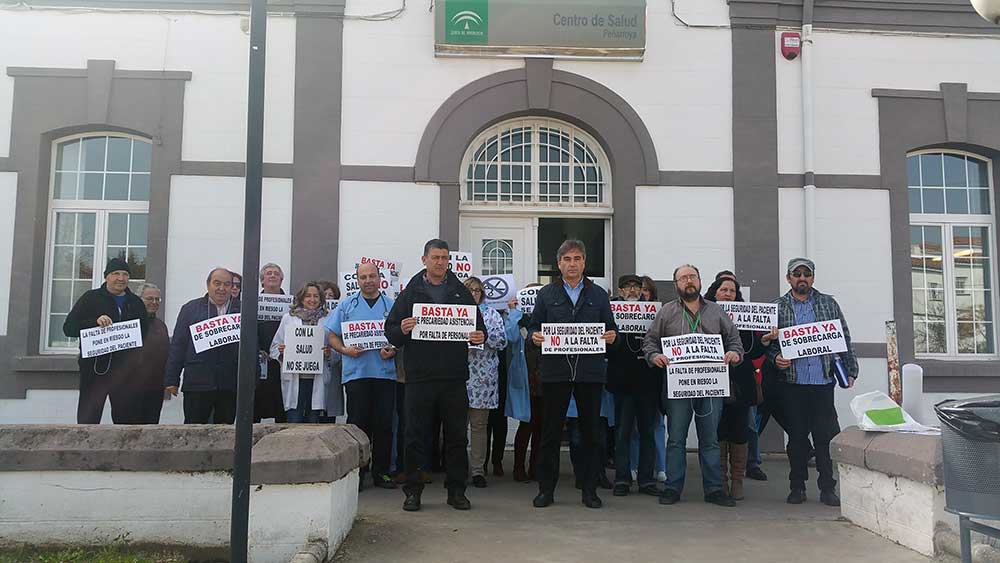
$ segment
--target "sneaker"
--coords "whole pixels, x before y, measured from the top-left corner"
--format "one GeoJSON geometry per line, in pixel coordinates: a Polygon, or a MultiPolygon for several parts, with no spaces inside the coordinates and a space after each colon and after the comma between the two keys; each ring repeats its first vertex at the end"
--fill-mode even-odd
{"type": "Polygon", "coordinates": [[[719,506],[726,507],[735,507],[736,503],[733,499],[720,490],[709,494],[704,497],[705,502],[719,506]]]}
{"type": "Polygon", "coordinates": [[[378,488],[389,489],[396,489],[397,485],[392,478],[388,474],[376,475],[373,474],[373,485],[378,488]]]}
{"type": "Polygon", "coordinates": [[[841,506],[841,502],[839,497],[834,490],[828,490],[826,491],[822,491],[820,495],[820,501],[825,505],[833,507],[837,507],[841,506]]]}
{"type": "Polygon", "coordinates": [[[627,496],[629,493],[629,485],[622,483],[614,484],[613,493],[614,496],[627,496]]]}
{"type": "Polygon", "coordinates": [[[664,471],[659,471],[656,476],[657,481],[662,483],[666,481],[667,479],[666,475],[664,471]]]}
{"type": "Polygon", "coordinates": [[[420,493],[414,492],[412,493],[406,493],[406,497],[402,507],[404,511],[419,511],[421,507],[421,497],[420,493]]]}
{"type": "Polygon", "coordinates": [[[666,505],[671,505],[677,503],[680,499],[680,494],[676,491],[672,489],[664,489],[659,496],[659,504],[666,505]]]}
{"type": "Polygon", "coordinates": [[[767,475],[763,472],[759,466],[755,466],[750,468],[746,472],[746,477],[753,480],[764,481],[768,481],[767,475]]]}
{"type": "Polygon", "coordinates": [[[483,475],[475,475],[472,479],[472,485],[477,488],[487,488],[487,482],[483,475]]]}
{"type": "Polygon", "coordinates": [[[660,496],[660,491],[655,483],[648,483],[648,484],[641,486],[638,490],[640,493],[652,496],[660,496]]]}
{"type": "Polygon", "coordinates": [[[789,504],[800,504],[804,503],[807,499],[806,493],[804,489],[792,489],[787,497],[786,502],[789,504]]]}
{"type": "Polygon", "coordinates": [[[447,504],[458,510],[467,510],[471,509],[471,503],[464,494],[464,492],[456,492],[448,494],[447,504]]]}

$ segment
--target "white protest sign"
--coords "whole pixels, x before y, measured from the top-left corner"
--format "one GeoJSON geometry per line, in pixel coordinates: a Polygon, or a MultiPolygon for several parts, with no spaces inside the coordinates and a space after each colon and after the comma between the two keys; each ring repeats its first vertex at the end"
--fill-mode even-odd
{"type": "Polygon", "coordinates": [[[472,257],[470,253],[453,251],[450,254],[449,269],[453,272],[460,281],[464,282],[472,276],[472,257]]]}
{"type": "Polygon", "coordinates": [[[323,352],[325,332],[323,326],[293,325],[289,324],[285,328],[285,347],[282,358],[282,372],[319,375],[323,372],[323,352]]]}
{"type": "Polygon", "coordinates": [[[768,332],[777,326],[778,306],[774,303],[759,303],[732,301],[721,301],[717,303],[730,317],[737,329],[744,330],[768,332]]]}
{"type": "Polygon", "coordinates": [[[365,320],[363,321],[349,321],[341,323],[341,328],[342,338],[345,346],[354,347],[367,351],[370,350],[378,350],[389,345],[384,333],[384,320],[365,320]]]}
{"type": "Polygon", "coordinates": [[[229,344],[240,342],[240,332],[241,316],[239,312],[216,317],[190,325],[189,328],[195,352],[200,353],[210,349],[229,344]]]}
{"type": "Polygon", "coordinates": [[[477,313],[475,305],[450,305],[417,303],[413,305],[412,316],[416,319],[417,323],[411,333],[411,338],[415,340],[438,341],[455,341],[468,342],[470,333],[476,330],[477,322],[477,313]]]}
{"type": "Polygon", "coordinates": [[[691,333],[685,335],[661,338],[661,345],[663,352],[671,362],[722,362],[725,354],[721,335],[712,335],[696,333],[691,333]]]}
{"type": "Polygon", "coordinates": [[[543,288],[539,286],[521,289],[517,292],[518,304],[518,308],[521,312],[529,316],[533,311],[538,292],[543,288]]]}
{"type": "Polygon", "coordinates": [[[838,319],[782,328],[779,332],[779,340],[782,356],[788,360],[848,351],[841,323],[838,319]]]}
{"type": "Polygon", "coordinates": [[[142,347],[141,322],[137,319],[122,322],[114,323],[106,327],[97,327],[80,331],[81,357],[86,358],[95,357],[122,350],[142,347]]]}
{"type": "Polygon", "coordinates": [[[259,294],[258,301],[258,310],[257,321],[280,321],[284,314],[290,310],[294,298],[292,295],[278,294],[259,294]]]}
{"type": "Polygon", "coordinates": [[[331,313],[336,309],[339,304],[339,300],[337,299],[327,299],[326,302],[327,307],[330,313],[331,313]]]}
{"type": "Polygon", "coordinates": [[[619,332],[643,334],[647,332],[662,305],[658,302],[612,301],[610,304],[619,332]]]}
{"type": "Polygon", "coordinates": [[[671,364],[667,366],[667,391],[668,399],[678,399],[720,397],[726,397],[730,396],[729,371],[727,364],[715,363],[690,363],[686,364],[671,364]]]}
{"type": "Polygon", "coordinates": [[[542,354],[604,354],[606,349],[606,343],[601,337],[605,331],[605,325],[601,323],[542,323],[543,342],[542,347],[542,354]]]}
{"type": "Polygon", "coordinates": [[[512,274],[484,276],[482,279],[484,294],[484,303],[488,306],[500,310],[506,310],[508,301],[517,294],[517,289],[516,282],[512,274]]]}
{"type": "MultiPolygon", "coordinates": [[[[360,292],[360,288],[356,271],[344,271],[339,273],[338,284],[342,291],[342,297],[345,298],[352,296],[360,292]]],[[[387,269],[380,269],[379,272],[380,279],[379,288],[382,293],[388,295],[392,294],[394,299],[398,297],[399,285],[398,278],[394,278],[391,271],[387,269]]]]}

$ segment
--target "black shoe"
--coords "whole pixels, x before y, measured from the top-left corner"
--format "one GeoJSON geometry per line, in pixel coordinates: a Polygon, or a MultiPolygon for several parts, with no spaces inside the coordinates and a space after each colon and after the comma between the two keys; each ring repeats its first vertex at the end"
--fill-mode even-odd
{"type": "Polygon", "coordinates": [[[467,510],[471,509],[471,503],[464,494],[464,492],[454,491],[456,492],[449,492],[447,500],[447,504],[458,510],[467,510]]]}
{"type": "Polygon", "coordinates": [[[659,504],[667,505],[671,505],[677,503],[680,499],[680,494],[676,491],[672,489],[664,489],[659,496],[659,504]]]}
{"type": "Polygon", "coordinates": [[[584,492],[582,496],[582,502],[586,507],[594,509],[598,509],[602,508],[603,504],[602,500],[597,496],[596,492],[589,492],[591,493],[584,492]]]}
{"type": "Polygon", "coordinates": [[[656,484],[657,483],[649,483],[639,487],[638,491],[643,494],[654,496],[660,496],[660,491],[656,484]]]}
{"type": "Polygon", "coordinates": [[[419,511],[421,507],[421,494],[416,492],[412,493],[406,493],[406,497],[402,507],[404,511],[419,511]]]}
{"type": "Polygon", "coordinates": [[[709,494],[704,497],[705,502],[719,506],[726,507],[735,507],[736,503],[732,498],[720,490],[709,494]]]}
{"type": "Polygon", "coordinates": [[[833,507],[837,507],[841,506],[841,502],[839,496],[832,490],[828,490],[826,491],[821,491],[820,497],[820,501],[825,505],[833,507]]]}
{"type": "Polygon", "coordinates": [[[549,506],[554,503],[554,498],[552,493],[548,492],[539,492],[537,496],[533,499],[532,503],[535,508],[543,508],[549,506]]]}
{"type": "Polygon", "coordinates": [[[746,470],[746,477],[750,479],[761,481],[767,481],[767,475],[761,470],[759,466],[755,466],[746,470]]]}
{"type": "Polygon", "coordinates": [[[477,488],[487,488],[487,482],[484,476],[480,475],[477,475],[472,477],[472,485],[477,488]]]}
{"type": "Polygon", "coordinates": [[[800,504],[804,503],[807,499],[806,493],[804,489],[792,489],[787,497],[786,502],[789,504],[800,504]]]}
{"type": "Polygon", "coordinates": [[[373,475],[373,485],[378,488],[389,489],[396,489],[397,485],[393,479],[388,474],[378,475],[373,475]]]}
{"type": "Polygon", "coordinates": [[[578,490],[582,490],[583,488],[583,482],[580,478],[576,478],[574,482],[574,487],[578,490]]]}
{"type": "Polygon", "coordinates": [[[614,496],[627,496],[629,493],[629,485],[622,483],[614,484],[613,493],[614,496]]]}
{"type": "Polygon", "coordinates": [[[603,470],[599,472],[598,481],[598,486],[603,489],[611,490],[615,487],[608,478],[603,470]]]}

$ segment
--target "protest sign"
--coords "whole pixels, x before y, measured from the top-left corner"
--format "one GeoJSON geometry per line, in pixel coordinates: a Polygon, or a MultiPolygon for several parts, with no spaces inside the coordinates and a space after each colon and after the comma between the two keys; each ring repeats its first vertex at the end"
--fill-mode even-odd
{"type": "Polygon", "coordinates": [[[288,324],[285,328],[285,347],[282,357],[282,372],[318,375],[323,373],[323,362],[324,356],[323,352],[325,332],[323,326],[296,325],[288,324]]]}
{"type": "Polygon", "coordinates": [[[782,356],[788,360],[848,351],[841,323],[839,319],[832,320],[792,326],[780,329],[779,334],[779,342],[782,356]]]}
{"type": "Polygon", "coordinates": [[[613,301],[610,304],[619,332],[643,334],[647,332],[661,307],[661,303],[657,302],[613,301]]]}
{"type": "Polygon", "coordinates": [[[509,300],[517,294],[517,289],[516,282],[512,274],[484,276],[482,279],[484,294],[484,303],[490,307],[499,310],[507,310],[507,304],[509,300]]]}
{"type": "Polygon", "coordinates": [[[370,350],[378,350],[389,345],[384,333],[384,320],[365,320],[363,321],[349,321],[341,323],[341,328],[342,338],[345,346],[354,347],[367,351],[370,350]]]}
{"type": "Polygon", "coordinates": [[[476,330],[477,322],[477,316],[476,305],[450,305],[417,303],[413,305],[412,316],[416,319],[417,323],[411,333],[411,338],[415,340],[440,341],[468,341],[470,333],[476,330]]]}
{"type": "Polygon", "coordinates": [[[535,287],[525,288],[517,292],[518,302],[518,309],[522,311],[525,315],[530,315],[533,311],[537,294],[542,288],[540,285],[535,287]]]}
{"type": "Polygon", "coordinates": [[[663,352],[672,363],[695,362],[722,362],[725,354],[721,335],[711,335],[696,333],[691,333],[680,336],[661,338],[661,345],[663,352]]]}
{"type": "MultiPolygon", "coordinates": [[[[357,277],[357,273],[355,269],[354,271],[343,271],[339,273],[338,284],[342,292],[342,298],[346,298],[354,295],[360,292],[360,286],[357,277]]],[[[399,288],[398,278],[394,278],[391,271],[387,269],[381,269],[379,272],[380,279],[379,288],[382,294],[394,297],[392,299],[398,298],[399,288]]]]}
{"type": "Polygon", "coordinates": [[[601,337],[605,331],[605,325],[601,323],[542,323],[543,342],[542,347],[542,354],[603,354],[606,349],[606,343],[601,337]]]}
{"type": "Polygon", "coordinates": [[[777,326],[778,305],[774,303],[753,303],[734,301],[721,301],[717,303],[730,317],[737,329],[744,330],[768,332],[777,326]]]}
{"type": "Polygon", "coordinates": [[[359,264],[371,263],[374,264],[378,269],[387,271],[390,277],[394,277],[398,278],[400,274],[400,264],[394,261],[371,257],[366,256],[362,256],[355,265],[355,270],[359,264]]]}
{"type": "Polygon", "coordinates": [[[330,313],[332,314],[336,309],[339,304],[339,300],[337,299],[327,299],[326,302],[327,307],[330,313]]]}
{"type": "Polygon", "coordinates": [[[210,349],[229,344],[240,342],[240,326],[241,316],[239,312],[216,317],[190,325],[189,328],[195,352],[200,353],[210,349]]]}
{"type": "Polygon", "coordinates": [[[280,321],[284,314],[290,310],[294,298],[292,295],[278,294],[259,294],[258,301],[258,310],[257,321],[280,321]]]}
{"type": "Polygon", "coordinates": [[[86,358],[95,357],[122,350],[142,347],[142,338],[140,324],[138,319],[115,323],[105,327],[97,327],[80,331],[81,357],[86,358]]]}
{"type": "Polygon", "coordinates": [[[730,393],[729,370],[727,364],[717,363],[688,363],[684,364],[671,364],[667,366],[667,394],[669,399],[679,399],[717,397],[728,397],[730,393]]]}
{"type": "Polygon", "coordinates": [[[458,279],[464,283],[467,280],[473,275],[472,270],[472,258],[471,253],[451,251],[450,256],[449,269],[455,274],[458,279]]]}

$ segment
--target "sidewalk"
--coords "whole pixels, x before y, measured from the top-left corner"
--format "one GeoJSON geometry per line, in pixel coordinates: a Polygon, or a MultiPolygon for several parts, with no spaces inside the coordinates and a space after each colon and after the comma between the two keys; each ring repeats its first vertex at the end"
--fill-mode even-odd
{"type": "Polygon", "coordinates": [[[387,561],[430,562],[557,562],[674,561],[781,562],[802,561],[807,563],[869,561],[884,563],[930,561],[925,557],[841,520],[839,510],[820,504],[813,480],[806,504],[795,506],[786,504],[788,463],[782,455],[766,460],[763,468],[770,478],[768,482],[746,481],[746,499],[735,508],[723,508],[703,503],[696,454],[689,454],[688,479],[681,503],[671,506],[659,506],[656,498],[633,493],[626,497],[613,497],[610,490],[599,490],[605,508],[596,511],[581,506],[579,490],[574,490],[568,460],[564,459],[555,505],[539,510],[530,506],[538,485],[513,482],[509,473],[503,478],[489,477],[489,488],[466,491],[473,505],[472,511],[457,511],[446,505],[441,474],[423,492],[423,509],[417,513],[402,512],[403,493],[399,490],[366,489],[359,497],[359,514],[353,530],[333,560],[338,562],[387,561]]]}

